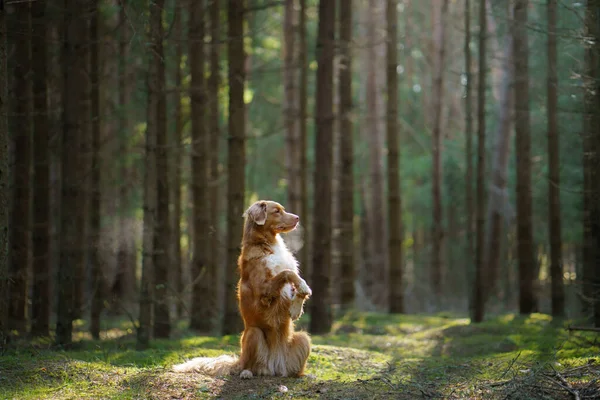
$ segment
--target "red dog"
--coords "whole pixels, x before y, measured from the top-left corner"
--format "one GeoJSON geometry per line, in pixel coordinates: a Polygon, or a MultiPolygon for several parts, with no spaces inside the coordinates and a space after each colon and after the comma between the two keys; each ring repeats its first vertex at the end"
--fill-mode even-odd
{"type": "Polygon", "coordinates": [[[238,285],[238,298],[240,311],[244,322],[244,330],[241,340],[241,354],[239,359],[229,356],[213,358],[200,357],[174,367],[175,371],[181,372],[194,371],[215,375],[230,373],[240,373],[240,378],[250,378],[254,375],[279,376],[302,376],[310,351],[310,337],[304,332],[294,332],[293,322],[302,315],[304,302],[312,293],[305,281],[299,276],[298,263],[279,235],[294,230],[299,221],[299,217],[285,211],[280,204],[270,201],[257,201],[244,214],[246,218],[242,243],[242,250],[238,262],[240,277],[238,285]]]}

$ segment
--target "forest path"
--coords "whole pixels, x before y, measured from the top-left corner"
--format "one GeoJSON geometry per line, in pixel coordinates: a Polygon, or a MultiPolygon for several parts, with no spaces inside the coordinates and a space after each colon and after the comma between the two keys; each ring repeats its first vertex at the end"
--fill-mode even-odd
{"type": "MultiPolygon", "coordinates": [[[[200,337],[182,329],[176,329],[173,340],[154,340],[151,349],[140,352],[134,350],[134,339],[130,322],[110,321],[103,342],[93,342],[80,324],[76,349],[67,352],[51,350],[46,343],[18,342],[0,358],[0,399],[202,399],[209,398],[236,399],[400,399],[437,398],[501,399],[505,398],[552,399],[586,398],[600,398],[600,341],[598,335],[591,333],[570,333],[563,328],[570,321],[553,321],[548,315],[534,314],[528,317],[504,315],[478,325],[470,325],[468,319],[439,315],[393,315],[352,313],[336,320],[332,334],[312,337],[314,345],[307,367],[307,376],[300,378],[255,378],[245,381],[234,375],[215,379],[197,374],[179,374],[170,372],[171,365],[196,356],[212,356],[237,352],[238,336],[200,337]]],[[[307,324],[306,315],[300,325],[307,324]]]]}

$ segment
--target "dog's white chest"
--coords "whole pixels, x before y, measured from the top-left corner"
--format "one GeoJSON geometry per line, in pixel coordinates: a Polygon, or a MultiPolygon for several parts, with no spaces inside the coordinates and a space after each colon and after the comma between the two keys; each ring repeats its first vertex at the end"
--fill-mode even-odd
{"type": "Polygon", "coordinates": [[[294,256],[289,250],[281,237],[278,234],[276,238],[277,242],[272,247],[273,253],[266,257],[266,265],[271,271],[273,275],[277,274],[283,270],[291,270],[298,273],[298,263],[294,256]]]}

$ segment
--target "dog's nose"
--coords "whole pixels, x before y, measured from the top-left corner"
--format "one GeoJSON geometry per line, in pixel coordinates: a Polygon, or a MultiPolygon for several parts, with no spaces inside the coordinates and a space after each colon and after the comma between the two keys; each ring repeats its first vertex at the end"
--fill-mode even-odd
{"type": "Polygon", "coordinates": [[[299,216],[295,215],[294,216],[295,223],[296,222],[300,221],[299,220],[299,216]]]}

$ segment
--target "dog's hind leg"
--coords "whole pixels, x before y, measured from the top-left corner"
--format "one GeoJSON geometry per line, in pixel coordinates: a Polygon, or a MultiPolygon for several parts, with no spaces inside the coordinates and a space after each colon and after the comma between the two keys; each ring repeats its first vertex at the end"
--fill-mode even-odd
{"type": "Polygon", "coordinates": [[[267,362],[269,351],[263,331],[260,329],[255,327],[251,327],[244,330],[241,340],[241,353],[238,365],[238,370],[242,379],[246,379],[250,378],[254,375],[264,375],[267,368],[267,362]]]}
{"type": "Polygon", "coordinates": [[[300,376],[304,375],[304,371],[308,357],[309,357],[311,348],[311,340],[309,335],[305,332],[294,332],[289,343],[289,353],[287,361],[287,368],[288,376],[300,376]]]}

